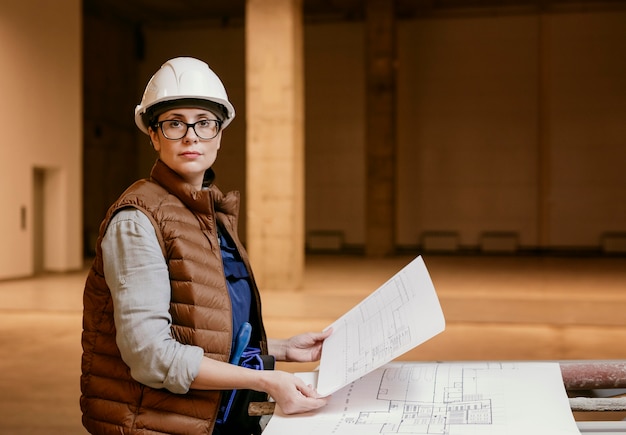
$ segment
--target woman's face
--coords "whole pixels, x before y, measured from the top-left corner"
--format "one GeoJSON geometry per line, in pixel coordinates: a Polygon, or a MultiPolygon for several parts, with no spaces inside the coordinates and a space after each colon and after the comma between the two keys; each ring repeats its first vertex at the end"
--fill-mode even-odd
{"type": "MultiPolygon", "coordinates": [[[[160,158],[165,164],[180,175],[186,181],[198,189],[201,189],[205,171],[212,166],[216,159],[221,140],[221,130],[213,139],[202,139],[198,137],[193,128],[188,128],[186,134],[180,139],[175,140],[167,139],[160,128],[150,128],[149,132],[152,143],[160,158]]],[[[163,113],[158,117],[158,121],[175,120],[190,124],[205,120],[214,120],[218,119],[216,115],[206,109],[192,108],[176,108],[163,113]]]]}

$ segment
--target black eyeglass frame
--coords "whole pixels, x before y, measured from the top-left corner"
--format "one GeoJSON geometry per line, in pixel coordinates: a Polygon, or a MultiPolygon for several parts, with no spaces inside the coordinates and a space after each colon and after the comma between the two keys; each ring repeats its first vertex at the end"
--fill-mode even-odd
{"type": "Polygon", "coordinates": [[[159,128],[166,139],[171,140],[179,140],[183,138],[187,135],[189,128],[192,128],[197,137],[204,140],[209,140],[215,138],[221,132],[223,121],[218,119],[202,119],[197,121],[193,123],[187,123],[183,121],[175,119],[165,119],[167,120],[158,121],[153,123],[153,128],[159,128]],[[187,127],[183,135],[177,138],[168,137],[163,128],[163,124],[169,122],[177,122],[186,126],[187,127]],[[212,122],[216,123],[217,127],[216,134],[210,137],[204,137],[199,134],[195,128],[197,124],[203,122],[212,122]]]}

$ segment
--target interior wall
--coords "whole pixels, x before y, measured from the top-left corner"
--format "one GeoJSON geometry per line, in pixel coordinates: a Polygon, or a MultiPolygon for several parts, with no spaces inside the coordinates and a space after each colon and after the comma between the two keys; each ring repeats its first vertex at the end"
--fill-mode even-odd
{"type": "Polygon", "coordinates": [[[142,55],[142,41],[135,25],[110,17],[85,14],[83,27],[84,55],[83,73],[85,78],[83,123],[84,127],[83,142],[84,187],[83,196],[85,205],[83,211],[84,233],[84,249],[86,256],[93,256],[100,225],[109,207],[129,185],[138,178],[138,148],[136,144],[137,129],[134,124],[133,113],[137,100],[137,85],[136,74],[138,62],[142,55]]]}
{"type": "Polygon", "coordinates": [[[418,245],[427,233],[450,232],[457,234],[460,247],[476,248],[485,232],[517,233],[521,248],[576,249],[598,249],[605,232],[626,234],[626,172],[621,169],[626,158],[626,104],[625,57],[619,54],[626,51],[626,13],[577,13],[530,16],[456,18],[402,22],[399,33],[399,200],[398,245],[418,245]],[[540,217],[538,205],[543,201],[547,206],[547,244],[541,247],[538,235],[540,217]],[[540,174],[541,164],[548,164],[546,174],[540,174]],[[540,128],[547,133],[541,139],[540,128]]]}
{"type": "Polygon", "coordinates": [[[305,96],[306,230],[309,235],[331,236],[339,234],[340,241],[345,246],[363,246],[365,233],[365,125],[365,70],[364,66],[365,46],[364,24],[359,22],[345,23],[312,24],[305,27],[305,96]]]}
{"type": "Polygon", "coordinates": [[[81,5],[79,0],[61,0],[53,2],[29,2],[5,0],[0,17],[0,92],[2,99],[0,114],[4,128],[0,136],[3,157],[0,161],[0,201],[2,208],[0,215],[0,237],[2,244],[0,251],[0,279],[32,275],[39,252],[35,253],[35,245],[44,250],[43,258],[37,261],[45,271],[66,271],[82,268],[82,151],[81,134],[82,130],[81,97],[82,72],[81,67],[81,5]],[[35,223],[43,221],[43,240],[34,240],[35,223]],[[34,213],[38,208],[44,216],[35,218],[34,213]],[[44,172],[42,177],[35,175],[37,169],[44,172]],[[34,193],[37,188],[45,198],[34,193]],[[35,206],[35,201],[46,206],[35,206]]]}
{"type": "Polygon", "coordinates": [[[560,247],[596,246],[607,233],[620,234],[626,238],[626,106],[626,12],[590,14],[568,14],[553,16],[548,32],[552,62],[549,67],[551,93],[549,102],[550,138],[552,167],[551,174],[550,245],[560,247]]]}
{"type": "Polygon", "coordinates": [[[422,20],[399,23],[399,67],[398,120],[399,141],[398,244],[410,246],[420,244],[425,233],[457,233],[459,246],[477,246],[484,231],[511,231],[519,233],[522,245],[532,246],[536,243],[537,189],[537,107],[538,59],[537,18],[533,16],[507,16],[458,19],[422,20]]]}

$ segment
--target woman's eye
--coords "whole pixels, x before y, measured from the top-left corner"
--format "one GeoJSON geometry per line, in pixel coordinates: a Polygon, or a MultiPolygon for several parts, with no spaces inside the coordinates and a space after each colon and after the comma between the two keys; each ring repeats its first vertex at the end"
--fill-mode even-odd
{"type": "Polygon", "coordinates": [[[210,125],[210,121],[208,120],[201,120],[196,123],[201,127],[208,127],[210,125]]]}

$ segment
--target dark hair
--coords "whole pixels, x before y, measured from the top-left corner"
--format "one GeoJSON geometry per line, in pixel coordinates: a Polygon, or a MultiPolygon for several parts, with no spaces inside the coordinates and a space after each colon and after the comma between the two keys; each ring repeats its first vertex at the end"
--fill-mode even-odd
{"type": "Polygon", "coordinates": [[[227,118],[227,109],[221,104],[212,101],[190,98],[182,98],[159,103],[149,108],[144,115],[145,124],[151,127],[154,127],[158,120],[159,115],[171,109],[182,107],[199,108],[208,110],[215,114],[221,122],[227,118]]]}

